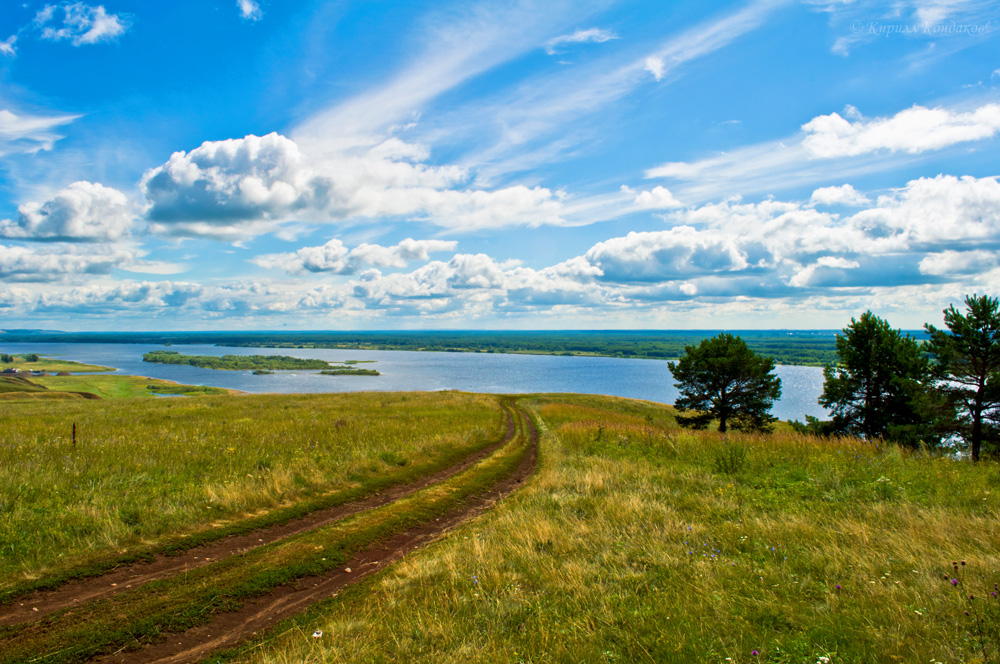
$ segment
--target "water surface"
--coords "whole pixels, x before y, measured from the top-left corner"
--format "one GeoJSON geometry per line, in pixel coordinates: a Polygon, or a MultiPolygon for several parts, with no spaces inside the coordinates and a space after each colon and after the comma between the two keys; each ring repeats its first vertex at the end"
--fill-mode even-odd
{"type": "MultiPolygon", "coordinates": [[[[104,344],[42,343],[4,343],[3,352],[16,353],[32,352],[111,367],[124,374],[148,376],[188,384],[222,387],[257,393],[456,390],[493,393],[564,392],[611,395],[673,404],[679,394],[665,360],[511,354],[268,348],[236,348],[207,345],[104,344]],[[172,350],[191,355],[235,355],[277,354],[331,361],[372,360],[376,363],[357,366],[377,369],[381,376],[327,376],[302,371],[279,371],[269,375],[254,375],[249,371],[220,371],[181,365],[168,365],[142,362],[142,355],[152,350],[172,350]]],[[[782,397],[771,412],[781,419],[804,419],[804,415],[828,416],[816,401],[822,390],[822,370],[815,367],[778,365],[776,372],[782,381],[782,397]]]]}

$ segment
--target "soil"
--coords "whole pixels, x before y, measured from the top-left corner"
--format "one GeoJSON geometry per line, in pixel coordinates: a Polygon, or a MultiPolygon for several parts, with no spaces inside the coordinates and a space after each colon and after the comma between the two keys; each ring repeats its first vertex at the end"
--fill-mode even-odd
{"type": "Polygon", "coordinates": [[[508,406],[503,406],[507,416],[507,431],[503,439],[464,458],[458,463],[412,482],[394,486],[363,499],[312,512],[305,516],[244,534],[226,537],[211,543],[189,549],[180,554],[160,554],[151,561],[128,564],[98,576],[69,581],[55,589],[35,592],[18,598],[8,605],[0,606],[0,625],[10,625],[35,620],[58,610],[108,597],[156,580],[167,578],[267,544],[321,527],[355,514],[391,503],[460,473],[488,456],[511,440],[515,433],[513,416],[508,406]]]}
{"type": "Polygon", "coordinates": [[[163,640],[135,651],[114,653],[94,660],[102,664],[178,664],[198,661],[214,651],[251,639],[282,620],[299,613],[312,604],[335,595],[341,590],[386,567],[492,506],[497,501],[517,489],[534,471],[537,461],[539,435],[531,419],[526,417],[530,433],[530,446],[514,473],[485,492],[469,499],[465,504],[433,522],[415,527],[358,553],[341,567],[322,575],[305,578],[244,603],[240,610],[218,615],[208,624],[178,634],[167,634],[163,640]]]}

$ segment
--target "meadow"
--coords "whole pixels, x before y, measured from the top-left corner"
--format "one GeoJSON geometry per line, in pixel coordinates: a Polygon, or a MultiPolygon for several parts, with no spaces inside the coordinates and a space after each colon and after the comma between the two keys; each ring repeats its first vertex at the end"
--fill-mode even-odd
{"type": "MultiPolygon", "coordinates": [[[[312,662],[920,662],[997,662],[1000,618],[1000,474],[994,461],[971,464],[931,450],[910,450],[848,438],[822,439],[794,432],[785,425],[766,435],[688,431],[677,426],[673,407],[657,403],[586,395],[523,395],[512,399],[542,433],[536,473],[519,491],[430,544],[245,643],[205,659],[253,664],[312,662]]],[[[0,433],[0,532],[4,539],[0,588],[12,593],[101,559],[161,548],[184,534],[210,533],[405,472],[417,478],[448,454],[466,453],[503,433],[500,398],[460,393],[202,397],[181,400],[35,403],[30,411],[0,403],[0,420],[15,423],[0,433]],[[77,450],[69,447],[67,423],[83,422],[77,450]]],[[[270,584],[284,571],[339,564],[329,539],[374,541],[419,512],[433,515],[515,461],[523,447],[506,447],[476,468],[398,502],[194,575],[184,583],[170,581],[90,613],[58,613],[40,628],[0,628],[14,646],[72,634],[72,642],[110,643],[117,631],[102,615],[132,615],[141,638],[152,638],[166,624],[185,629],[194,613],[168,618],[165,606],[175,600],[214,608],[230,578],[238,595],[258,568],[270,584]]]]}
{"type": "Polygon", "coordinates": [[[353,587],[275,632],[272,638],[212,660],[268,664],[299,662],[827,662],[996,662],[998,603],[994,584],[1000,581],[1000,480],[996,463],[972,463],[848,439],[826,441],[786,431],[760,436],[678,430],[670,406],[603,397],[537,396],[529,404],[544,428],[541,465],[532,483],[482,518],[374,578],[353,587]]]}
{"type": "Polygon", "coordinates": [[[283,510],[301,511],[336,503],[431,471],[500,435],[504,426],[496,398],[452,393],[424,394],[377,394],[210,397],[159,399],[0,402],[0,597],[91,567],[95,568],[173,545],[200,533],[222,531],[257,514],[256,526],[283,510]]]}

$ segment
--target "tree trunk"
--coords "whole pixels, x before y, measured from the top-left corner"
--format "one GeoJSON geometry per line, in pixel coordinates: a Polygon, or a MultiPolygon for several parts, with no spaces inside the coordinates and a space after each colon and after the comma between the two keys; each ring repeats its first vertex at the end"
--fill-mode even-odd
{"type": "Polygon", "coordinates": [[[982,439],[982,412],[977,407],[977,412],[973,413],[972,434],[971,439],[972,455],[972,461],[977,463],[980,459],[980,451],[982,439]]]}

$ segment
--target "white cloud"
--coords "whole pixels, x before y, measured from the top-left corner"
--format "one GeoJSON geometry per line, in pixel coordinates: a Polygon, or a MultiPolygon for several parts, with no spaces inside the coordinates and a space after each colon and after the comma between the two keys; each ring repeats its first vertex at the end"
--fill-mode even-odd
{"type": "Polygon", "coordinates": [[[583,257],[601,272],[601,279],[620,282],[647,281],[665,281],[701,273],[742,271],[749,267],[746,257],[739,247],[737,236],[718,231],[701,231],[689,226],[678,226],[669,230],[643,233],[631,232],[625,237],[615,238],[596,244],[583,257]]]}
{"type": "Polygon", "coordinates": [[[1000,235],[1000,182],[995,178],[960,177],[941,175],[934,178],[921,178],[910,182],[900,191],[879,198],[875,207],[857,213],[851,220],[853,226],[882,242],[894,242],[906,247],[940,248],[943,243],[971,244],[984,241],[995,241],[1000,235]]]}
{"type": "Polygon", "coordinates": [[[969,0],[920,0],[914,3],[914,15],[918,22],[923,26],[933,26],[939,24],[964,8],[974,4],[969,0]]]}
{"type": "Polygon", "coordinates": [[[15,44],[18,38],[17,34],[13,34],[5,40],[0,42],[0,54],[12,57],[16,55],[16,51],[15,44]]]}
{"type": "Polygon", "coordinates": [[[930,109],[916,105],[900,112],[891,118],[859,119],[853,123],[836,113],[817,117],[801,127],[806,135],[802,143],[810,155],[821,158],[831,158],[853,156],[880,151],[915,153],[940,149],[957,143],[992,138],[1000,129],[1000,104],[987,104],[971,112],[962,113],[940,108],[930,109]]]}
{"type": "MultiPolygon", "coordinates": [[[[90,316],[101,319],[107,316],[144,318],[163,317],[175,321],[181,318],[189,320],[205,320],[250,318],[308,312],[332,313],[345,307],[345,290],[325,287],[294,290],[265,281],[238,282],[211,286],[186,281],[126,281],[115,285],[91,284],[66,289],[52,288],[31,297],[20,296],[21,306],[28,311],[85,317],[90,316]]],[[[0,289],[0,303],[4,293],[0,289]]]]}
{"type": "Polygon", "coordinates": [[[657,81],[662,80],[666,72],[666,64],[662,58],[657,56],[648,56],[645,61],[645,70],[651,73],[657,81]]]}
{"type": "Polygon", "coordinates": [[[56,127],[67,124],[77,119],[79,115],[47,116],[34,116],[23,114],[18,115],[7,109],[0,109],[0,156],[11,153],[20,152],[32,153],[42,150],[50,150],[53,146],[62,136],[51,131],[56,127]]]}
{"type": "Polygon", "coordinates": [[[404,160],[423,155],[421,151],[394,138],[372,149],[314,161],[302,154],[295,142],[277,134],[205,143],[190,152],[175,152],[165,164],[146,172],[139,184],[148,203],[147,216],[154,232],[177,235],[203,235],[233,239],[275,230],[279,222],[297,219],[303,221],[337,221],[355,217],[403,216],[458,230],[562,223],[559,197],[548,189],[518,185],[492,191],[455,188],[467,177],[461,169],[447,166],[435,167],[404,160]]]}
{"type": "MultiPolygon", "coordinates": [[[[687,62],[723,48],[764,23],[772,11],[792,0],[757,0],[733,13],[712,18],[666,39],[640,58],[617,51],[579,66],[554,72],[546,69],[515,86],[498,89],[494,96],[463,105],[451,111],[423,115],[414,131],[435,145],[446,144],[461,155],[461,163],[475,169],[476,181],[487,183],[575,152],[594,138],[588,132],[567,132],[568,124],[617,100],[650,81],[645,69],[647,55],[662,61],[664,76],[687,62]]],[[[302,146],[330,151],[378,141],[391,125],[410,124],[415,114],[425,111],[435,97],[476,76],[537,46],[539,31],[565,30],[565,22],[577,23],[589,12],[606,8],[601,3],[555,1],[515,3],[514,8],[497,14],[480,9],[475,19],[450,21],[441,38],[428,37],[424,42],[435,45],[426,53],[417,53],[407,61],[415,63],[385,84],[318,114],[297,128],[292,135],[302,146]]]]}
{"type": "Polygon", "coordinates": [[[38,250],[22,247],[0,245],[0,280],[27,282],[52,282],[61,281],[73,276],[109,274],[114,268],[131,263],[136,258],[132,252],[106,249],[90,249],[83,251],[77,248],[38,250]]]}
{"type": "Polygon", "coordinates": [[[240,12],[242,20],[256,21],[260,20],[263,16],[262,10],[256,0],[235,0],[240,12]]]}
{"type": "Polygon", "coordinates": [[[75,46],[114,41],[130,28],[130,16],[123,14],[117,15],[107,13],[103,5],[93,6],[80,2],[58,5],[47,5],[37,13],[33,23],[41,29],[41,38],[56,41],[68,40],[75,46]],[[62,18],[61,24],[57,21],[61,12],[62,18]],[[49,25],[53,20],[57,22],[53,25],[49,25]]]}
{"type": "Polygon", "coordinates": [[[1000,104],[987,104],[968,112],[940,108],[932,109],[915,106],[887,118],[866,119],[850,105],[842,115],[836,113],[817,117],[803,125],[803,131],[786,139],[745,146],[732,151],[691,162],[671,162],[646,170],[646,178],[663,178],[683,183],[671,185],[671,190],[688,203],[711,200],[735,194],[771,193],[894,168],[928,158],[923,154],[969,141],[990,139],[1000,131],[1000,104]]]}
{"type": "Polygon", "coordinates": [[[840,257],[830,256],[822,256],[814,263],[795,273],[789,280],[789,285],[796,287],[807,287],[828,282],[831,278],[831,274],[839,271],[856,269],[861,267],[859,262],[840,257]]]}
{"type": "Polygon", "coordinates": [[[851,308],[916,306],[933,300],[933,308],[955,293],[1000,285],[1000,183],[994,178],[941,176],[914,180],[849,216],[814,209],[811,202],[769,200],[753,203],[730,200],[664,213],[669,229],[608,238],[572,259],[539,270],[484,254],[457,254],[447,261],[428,260],[435,251],[454,251],[454,242],[409,239],[391,247],[366,243],[350,249],[337,240],[296,252],[259,256],[254,263],[304,274],[321,273],[355,274],[351,282],[318,286],[298,281],[286,284],[266,280],[207,286],[182,282],[128,282],[114,287],[94,284],[61,290],[60,282],[78,283],[82,275],[107,273],[114,269],[167,273],[174,266],[124,252],[85,252],[66,246],[47,252],[7,246],[0,249],[0,276],[7,282],[47,284],[33,301],[0,286],[0,307],[97,316],[117,313],[182,316],[188,320],[230,319],[290,316],[307,311],[371,321],[382,315],[428,317],[456,324],[523,315],[565,316],[562,320],[637,321],[658,311],[715,312],[734,306],[750,307],[757,316],[782,311],[801,316],[810,308],[851,312],[851,308]],[[429,261],[410,271],[385,274],[369,266],[400,269],[413,261],[429,261]]]}
{"type": "Polygon", "coordinates": [[[588,43],[603,43],[612,40],[618,39],[618,37],[613,31],[597,28],[592,28],[588,29],[578,29],[573,33],[556,37],[546,42],[545,50],[549,55],[553,55],[559,52],[559,47],[567,44],[588,43]]]}
{"type": "Polygon", "coordinates": [[[919,269],[922,274],[940,276],[947,276],[982,273],[997,267],[1000,263],[1000,259],[996,252],[982,250],[954,251],[949,250],[927,256],[920,261],[919,269]]]}
{"type": "Polygon", "coordinates": [[[832,186],[819,188],[813,191],[810,201],[811,205],[823,205],[828,206],[839,205],[859,207],[870,203],[869,199],[859,192],[850,184],[846,184],[839,186],[832,186]]]}
{"type": "Polygon", "coordinates": [[[417,260],[428,260],[431,253],[454,250],[457,245],[456,241],[428,240],[416,240],[408,238],[394,246],[388,247],[372,244],[364,243],[350,250],[338,239],[333,239],[321,246],[305,247],[295,252],[263,255],[252,259],[253,264],[266,268],[278,268],[292,273],[313,272],[326,272],[336,274],[354,274],[366,265],[381,267],[405,267],[409,262],[417,260]]]}
{"type": "MultiPolygon", "coordinates": [[[[682,207],[682,203],[676,199],[668,189],[662,186],[656,186],[650,191],[642,191],[634,198],[634,204],[640,208],[645,209],[660,209],[682,207]]],[[[629,188],[623,187],[623,192],[629,188]]]]}
{"type": "Polygon", "coordinates": [[[292,137],[315,152],[335,152],[360,145],[369,146],[382,141],[391,125],[411,123],[430,101],[439,95],[477,76],[536,48],[551,34],[566,29],[566,22],[578,20],[599,7],[601,3],[579,0],[528,0],[517,3],[495,3],[491,6],[471,2],[450,9],[446,16],[433,13],[413,28],[417,43],[424,45],[406,58],[407,66],[387,80],[373,82],[370,90],[316,113],[294,130],[292,137]]]}
{"type": "Polygon", "coordinates": [[[60,191],[44,203],[30,202],[19,206],[19,220],[0,220],[0,237],[45,241],[113,241],[128,235],[134,219],[133,209],[126,196],[120,191],[95,183],[79,181],[60,191]]]}

